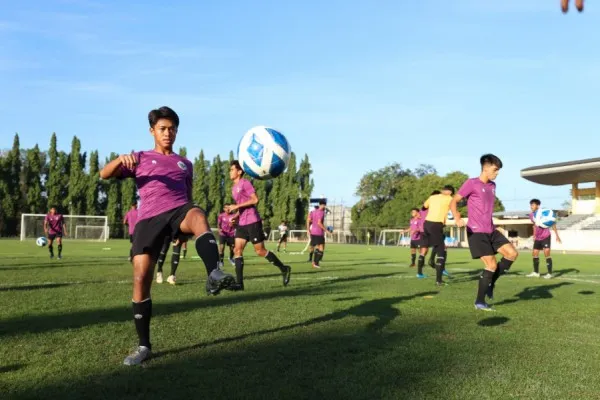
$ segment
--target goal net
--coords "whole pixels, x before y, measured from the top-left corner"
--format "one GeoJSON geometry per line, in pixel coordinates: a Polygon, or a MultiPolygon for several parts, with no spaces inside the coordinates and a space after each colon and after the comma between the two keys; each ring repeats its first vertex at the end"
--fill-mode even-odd
{"type": "MultiPolygon", "coordinates": [[[[91,216],[69,215],[63,215],[67,234],[69,238],[84,240],[106,241],[109,236],[108,220],[106,216],[91,216]]],[[[44,224],[45,214],[22,214],[21,219],[21,227],[20,240],[34,239],[45,235],[44,230],[44,224]]]]}
{"type": "Polygon", "coordinates": [[[387,229],[380,232],[379,238],[377,244],[383,246],[405,246],[410,245],[410,238],[409,234],[406,230],[394,229],[387,229]]]}

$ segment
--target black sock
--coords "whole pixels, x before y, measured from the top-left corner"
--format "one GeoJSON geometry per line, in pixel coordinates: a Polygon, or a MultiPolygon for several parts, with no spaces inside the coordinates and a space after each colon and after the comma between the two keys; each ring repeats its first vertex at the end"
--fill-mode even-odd
{"type": "Polygon", "coordinates": [[[547,259],[546,257],[546,262],[548,274],[552,274],[552,267],[553,269],[552,259],[553,258],[549,257],[547,259]]]}
{"type": "Polygon", "coordinates": [[[533,260],[533,268],[535,273],[539,273],[539,257],[534,257],[533,260]]]}
{"type": "Polygon", "coordinates": [[[320,250],[316,249],[314,255],[314,264],[318,266],[322,258],[323,254],[320,250]]]}
{"type": "Polygon", "coordinates": [[[171,271],[170,275],[175,275],[177,270],[180,258],[181,246],[181,245],[177,246],[174,246],[172,250],[171,267],[171,271]]]}
{"type": "Polygon", "coordinates": [[[433,247],[429,258],[428,263],[430,266],[434,266],[435,265],[434,261],[435,259],[436,249],[437,248],[433,247]]]}
{"type": "Polygon", "coordinates": [[[510,269],[514,261],[513,260],[509,260],[503,257],[498,264],[498,269],[500,270],[500,274],[504,274],[508,272],[510,269]]]}
{"type": "Polygon", "coordinates": [[[139,346],[143,346],[151,348],[150,339],[150,323],[152,312],[152,303],[151,299],[147,299],[141,302],[132,302],[133,308],[134,320],[136,329],[139,339],[139,346]]]}
{"type": "Polygon", "coordinates": [[[187,254],[187,247],[183,249],[183,258],[185,259],[187,254]]]}
{"type": "Polygon", "coordinates": [[[425,262],[425,256],[423,255],[419,255],[418,262],[418,274],[423,274],[423,269],[425,262]]]}
{"type": "Polygon", "coordinates": [[[444,255],[443,251],[440,255],[439,253],[438,256],[436,260],[436,282],[442,282],[442,277],[443,271],[445,268],[444,255]]]}
{"type": "Polygon", "coordinates": [[[274,265],[278,268],[283,272],[284,270],[284,265],[275,254],[269,251],[265,257],[270,263],[274,265]]]}
{"type": "Polygon", "coordinates": [[[208,276],[214,270],[218,268],[219,258],[218,245],[212,232],[208,231],[202,234],[196,239],[195,243],[195,247],[198,254],[204,263],[208,276]]]}
{"type": "Polygon", "coordinates": [[[234,247],[230,247],[230,251],[229,256],[230,260],[233,260],[234,256],[234,247]]]}
{"type": "Polygon", "coordinates": [[[161,250],[158,257],[157,264],[157,272],[162,273],[163,271],[163,267],[166,257],[166,252],[161,250]]]}
{"type": "Polygon", "coordinates": [[[484,270],[480,277],[478,290],[477,294],[476,303],[483,304],[485,303],[485,297],[488,289],[492,283],[493,279],[494,272],[488,270],[484,270]]]}
{"type": "Polygon", "coordinates": [[[238,257],[234,259],[235,264],[236,278],[238,284],[243,285],[243,277],[244,261],[243,257],[238,257]]]}
{"type": "Polygon", "coordinates": [[[222,252],[220,252],[219,257],[220,262],[223,263],[224,259],[224,251],[222,252]]]}
{"type": "Polygon", "coordinates": [[[51,245],[48,247],[50,255],[53,256],[54,256],[53,245],[51,245]]]}
{"type": "Polygon", "coordinates": [[[132,247],[130,248],[129,257],[132,261],[133,259],[133,251],[132,247]]]}
{"type": "Polygon", "coordinates": [[[416,260],[416,254],[411,254],[411,265],[414,265],[416,260]]]}
{"type": "Polygon", "coordinates": [[[492,279],[492,285],[491,283],[492,288],[495,288],[495,284],[499,277],[501,272],[500,269],[499,265],[494,272],[492,279]]]}
{"type": "Polygon", "coordinates": [[[309,254],[309,261],[312,261],[313,259],[314,250],[313,252],[312,250],[309,254]]]}
{"type": "Polygon", "coordinates": [[[64,245],[60,244],[58,246],[58,256],[61,257],[62,250],[63,246],[64,245]]]}

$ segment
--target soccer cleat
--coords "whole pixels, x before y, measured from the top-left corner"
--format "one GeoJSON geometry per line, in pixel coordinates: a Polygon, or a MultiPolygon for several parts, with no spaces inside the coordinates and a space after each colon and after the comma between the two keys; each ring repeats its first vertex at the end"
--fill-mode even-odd
{"type": "Polygon", "coordinates": [[[526,277],[530,277],[539,278],[540,276],[540,274],[536,272],[533,272],[527,275],[526,276],[526,277]]]}
{"type": "Polygon", "coordinates": [[[416,275],[418,279],[423,279],[427,277],[425,274],[418,274],[416,275]]]}
{"type": "Polygon", "coordinates": [[[493,308],[486,303],[475,303],[474,305],[476,310],[486,311],[488,312],[495,311],[493,308]]]}
{"type": "Polygon", "coordinates": [[[129,366],[140,365],[144,361],[151,357],[151,350],[147,347],[143,346],[139,346],[134,352],[125,358],[123,364],[129,366]]]}
{"type": "Polygon", "coordinates": [[[443,276],[445,276],[449,278],[450,278],[450,274],[447,272],[448,271],[444,269],[442,272],[443,276]]]}
{"type": "Polygon", "coordinates": [[[552,274],[548,273],[542,277],[545,279],[552,279],[552,274]]]}
{"type": "Polygon", "coordinates": [[[222,271],[223,270],[215,269],[209,274],[206,284],[206,291],[207,295],[218,295],[222,289],[227,289],[236,283],[236,282],[233,276],[222,271]]]}
{"type": "Polygon", "coordinates": [[[312,264],[312,268],[316,269],[320,269],[321,267],[313,262],[312,264]]]}
{"type": "Polygon", "coordinates": [[[417,266],[415,265],[417,264],[413,263],[409,265],[410,268],[414,268],[417,266]]]}
{"type": "Polygon", "coordinates": [[[227,288],[227,290],[234,291],[244,291],[244,286],[243,284],[235,283],[227,288]]]}
{"type": "Polygon", "coordinates": [[[448,285],[446,282],[442,281],[440,282],[436,282],[436,285],[439,287],[449,286],[448,285]]]}
{"type": "Polygon", "coordinates": [[[167,282],[172,285],[175,285],[176,283],[176,277],[175,275],[171,275],[167,278],[167,282]]]}
{"type": "Polygon", "coordinates": [[[163,282],[163,276],[162,272],[157,272],[156,278],[156,282],[159,284],[162,284],[163,282]]]}
{"type": "Polygon", "coordinates": [[[229,258],[229,261],[232,266],[235,266],[235,262],[233,258],[229,258]]]}
{"type": "Polygon", "coordinates": [[[282,272],[283,280],[283,285],[286,286],[289,284],[291,276],[291,267],[289,266],[284,266],[285,270],[282,272]]]}
{"type": "Polygon", "coordinates": [[[58,260],[62,259],[62,257],[60,254],[57,258],[58,260]]]}
{"type": "Polygon", "coordinates": [[[219,262],[217,268],[221,270],[222,270],[224,266],[223,262],[219,262]]]}

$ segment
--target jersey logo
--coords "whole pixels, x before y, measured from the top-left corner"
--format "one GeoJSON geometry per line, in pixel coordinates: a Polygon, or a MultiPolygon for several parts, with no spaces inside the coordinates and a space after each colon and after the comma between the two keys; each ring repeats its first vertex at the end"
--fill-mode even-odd
{"type": "Polygon", "coordinates": [[[152,162],[150,162],[154,165],[157,164],[156,160],[152,160],[152,162]]]}
{"type": "Polygon", "coordinates": [[[178,161],[177,164],[180,168],[180,169],[185,170],[187,170],[187,168],[186,164],[182,161],[178,161]]]}

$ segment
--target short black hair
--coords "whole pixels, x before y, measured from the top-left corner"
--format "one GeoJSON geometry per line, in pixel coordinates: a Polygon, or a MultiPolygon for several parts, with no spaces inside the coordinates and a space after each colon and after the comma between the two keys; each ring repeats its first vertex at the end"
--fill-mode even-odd
{"type": "Polygon", "coordinates": [[[420,210],[419,209],[415,207],[416,208],[412,208],[411,211],[415,211],[419,212],[420,210]]]}
{"type": "Polygon", "coordinates": [[[164,106],[157,109],[152,109],[148,114],[148,119],[151,129],[157,124],[160,119],[166,119],[171,121],[177,129],[179,126],[179,118],[176,112],[172,109],[166,106],[164,106]]]}
{"type": "Polygon", "coordinates": [[[132,203],[131,206],[137,206],[137,203],[132,203]]]}
{"type": "Polygon", "coordinates": [[[327,205],[327,201],[325,199],[321,199],[320,201],[319,199],[319,205],[327,205]]]}
{"type": "Polygon", "coordinates": [[[445,185],[443,188],[443,190],[450,191],[453,195],[455,191],[455,190],[453,186],[451,185],[445,185]]]}
{"type": "Polygon", "coordinates": [[[235,166],[235,167],[237,170],[242,172],[242,176],[245,173],[238,160],[234,160],[230,162],[230,166],[235,166]]]}
{"type": "Polygon", "coordinates": [[[503,164],[499,157],[498,157],[493,154],[489,153],[490,154],[485,154],[481,156],[480,161],[480,163],[482,167],[486,164],[494,165],[500,169],[503,167],[503,164]]]}
{"type": "Polygon", "coordinates": [[[439,190],[434,190],[431,194],[431,196],[441,194],[441,191],[439,190]]]}
{"type": "Polygon", "coordinates": [[[535,204],[539,206],[541,205],[541,201],[538,199],[535,198],[530,200],[530,204],[535,204]]]}
{"type": "Polygon", "coordinates": [[[223,205],[223,207],[225,207],[231,204],[229,202],[225,202],[223,205]]]}

